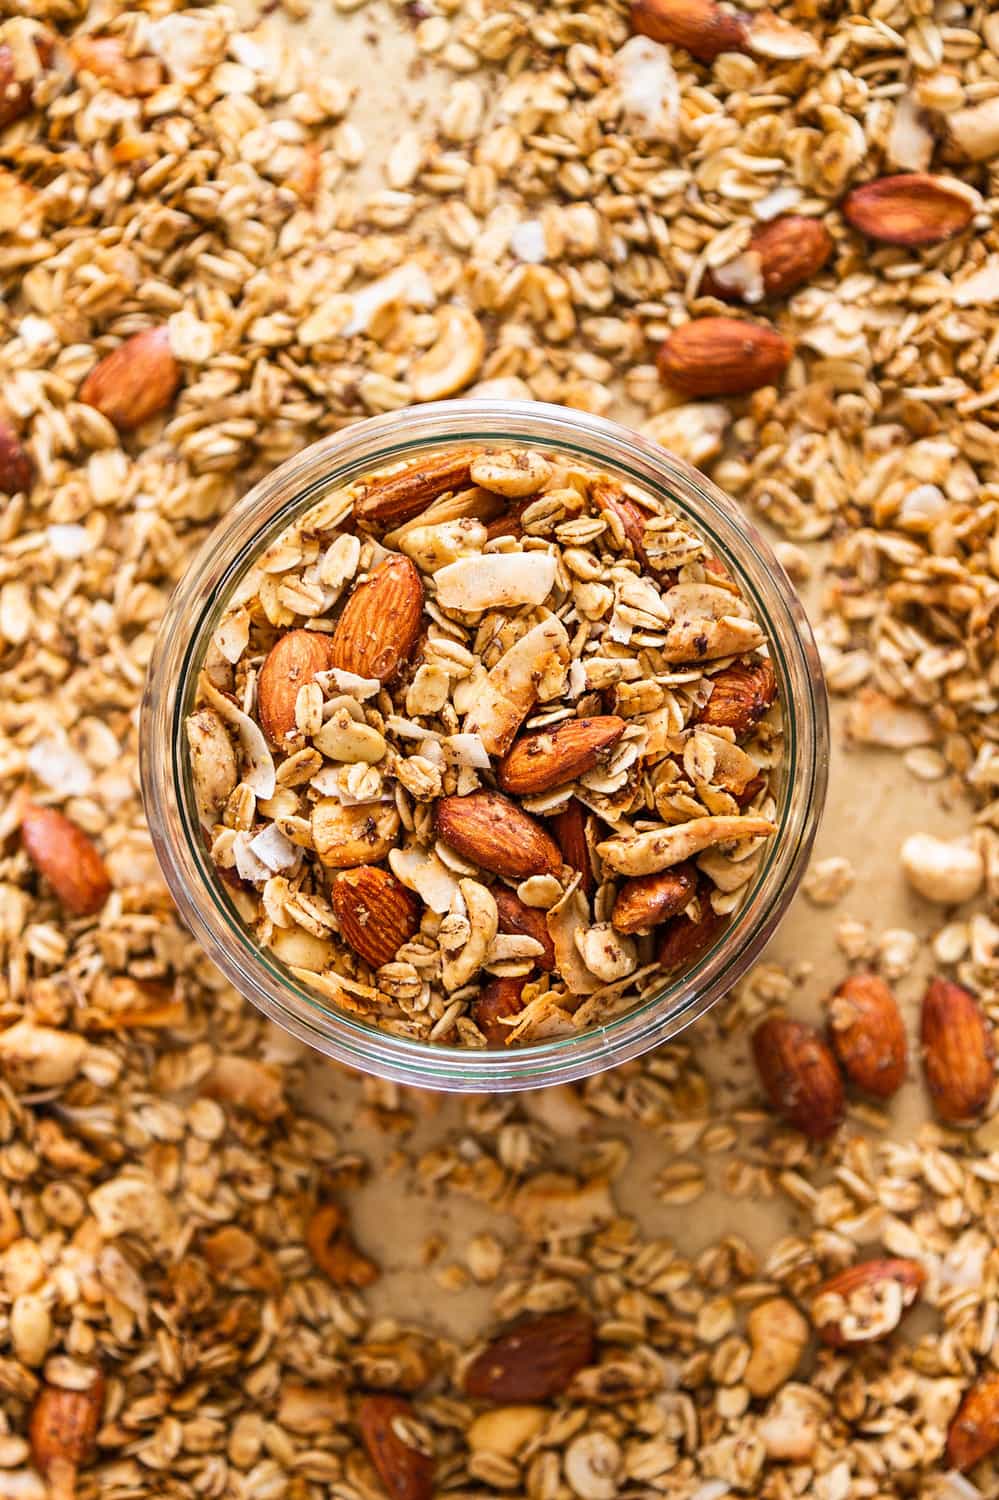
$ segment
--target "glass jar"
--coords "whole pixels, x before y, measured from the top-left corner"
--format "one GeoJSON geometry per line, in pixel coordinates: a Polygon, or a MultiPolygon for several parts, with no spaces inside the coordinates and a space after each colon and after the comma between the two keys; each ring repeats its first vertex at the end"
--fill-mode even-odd
{"type": "Polygon", "coordinates": [[[797,595],[769,545],[735,504],[701,474],[632,430],[585,413],[545,404],[483,400],[441,402],[389,413],[356,424],[304,450],[258,484],[220,523],[195,556],[167,608],[150,665],[142,708],[140,764],[146,813],[160,865],[183,919],[230,982],[271,1019],[314,1047],[347,1065],[400,1083],[447,1091],[503,1092],[576,1080],[632,1058],[676,1035],[727,993],[758,956],[778,925],[802,877],[823,807],[828,767],[828,706],[815,642],[797,595]],[[766,634],[784,713],[785,757],[776,774],[777,830],[737,912],[696,962],[636,1008],[578,1036],[497,1051],[424,1044],[397,1037],[333,1009],[293,978],[275,955],[261,947],[238,914],[212,864],[198,823],[183,725],[193,703],[197,674],[218,619],[248,565],[300,511],[369,471],[447,448],[473,443],[530,445],[582,461],[645,487],[691,520],[733,575],[766,634]]]}

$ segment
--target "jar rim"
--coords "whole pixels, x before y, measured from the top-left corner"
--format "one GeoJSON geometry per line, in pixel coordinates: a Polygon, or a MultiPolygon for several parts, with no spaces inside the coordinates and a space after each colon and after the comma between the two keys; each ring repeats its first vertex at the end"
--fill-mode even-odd
{"type": "Polygon", "coordinates": [[[753,963],[779,922],[800,882],[821,816],[828,771],[828,707],[817,649],[799,598],[768,543],[733,502],[706,477],[633,430],[594,415],[543,403],[469,399],[421,405],[366,419],[313,444],[264,477],[214,528],[192,560],[168,605],[149,664],[141,713],[140,772],[146,812],[154,847],[170,891],[194,935],[236,988],[274,1021],[331,1058],[393,1081],[445,1091],[508,1091],[576,1080],[633,1058],[675,1035],[718,1001],[753,963]],[[329,1008],[256,941],[215,875],[194,807],[184,729],[205,647],[236,586],[271,539],[326,492],[424,449],[475,443],[520,443],[577,455],[628,477],[692,520],[733,573],[765,632],[780,686],[784,729],[783,780],[776,834],[730,921],[694,965],[624,1012],[579,1034],[498,1051],[454,1047],[405,1038],[329,1008]]]}

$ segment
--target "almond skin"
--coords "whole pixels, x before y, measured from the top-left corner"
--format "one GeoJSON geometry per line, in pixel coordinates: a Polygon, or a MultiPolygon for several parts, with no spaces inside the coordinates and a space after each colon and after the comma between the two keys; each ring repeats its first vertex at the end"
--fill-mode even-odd
{"type": "Polygon", "coordinates": [[[844,1098],[842,1078],[831,1050],[816,1029],[801,1022],[782,1017],[771,1017],[759,1026],[753,1036],[753,1052],[761,1084],[773,1109],[789,1123],[811,1139],[824,1140],[836,1130],[843,1116],[844,1098]]]}
{"type": "Polygon", "coordinates": [[[471,1397],[498,1402],[541,1402],[563,1393],[577,1372],[592,1361],[594,1353],[594,1329],[592,1319],[583,1311],[561,1311],[538,1316],[524,1316],[491,1342],[468,1366],[464,1380],[465,1390],[471,1397]]]}
{"type": "Polygon", "coordinates": [[[612,926],[619,932],[626,934],[644,931],[682,913],[693,897],[697,888],[697,872],[691,864],[684,863],[654,875],[638,877],[626,881],[617,895],[611,918],[612,926]]]}
{"type": "Polygon", "coordinates": [[[499,932],[528,936],[543,944],[544,952],[533,960],[542,970],[551,971],[556,967],[555,950],[542,911],[527,906],[515,893],[506,887],[497,885],[492,892],[497,907],[499,932]]]}
{"type": "Polygon", "coordinates": [[[419,635],[424,599],[424,592],[419,573],[409,557],[397,556],[384,562],[351,593],[337,623],[332,640],[331,664],[335,667],[386,683],[395,677],[401,665],[410,655],[419,635]]]}
{"type": "Polygon", "coordinates": [[[111,885],[103,860],[89,837],[74,823],[57,810],[29,803],[24,810],[21,823],[21,837],[26,852],[40,874],[44,876],[65,908],[75,916],[91,916],[103,907],[110,893],[111,885]]]}
{"type": "Polygon", "coordinates": [[[813,1298],[813,1320],[819,1339],[834,1348],[845,1348],[876,1341],[891,1333],[907,1310],[915,1301],[925,1281],[925,1271],[920,1263],[910,1259],[884,1258],[868,1261],[849,1267],[828,1280],[819,1287],[813,1298]],[[894,1319],[885,1316],[879,1309],[877,1288],[885,1289],[888,1282],[893,1282],[902,1288],[902,1305],[894,1319]],[[842,1318],[828,1318],[822,1300],[828,1297],[842,1298],[847,1303],[847,1314],[842,1318]]]}
{"type": "Polygon", "coordinates": [[[343,937],[357,953],[375,968],[392,961],[400,947],[412,937],[419,927],[421,910],[419,901],[392,873],[376,866],[360,866],[345,871],[333,882],[331,901],[343,937]]]}
{"type": "Polygon", "coordinates": [[[171,352],[168,328],[164,325],[144,330],[128,339],[103,359],[88,374],[80,388],[78,400],[100,411],[120,432],[129,432],[166,408],[172,400],[181,382],[181,367],[171,352]]]}
{"type": "Polygon", "coordinates": [[[579,800],[573,797],[564,809],[551,817],[548,821],[565,863],[582,874],[582,889],[587,896],[592,895],[595,884],[592,865],[585,830],[585,811],[579,800]]]}
{"type": "Polygon", "coordinates": [[[14,431],[7,423],[0,420],[0,493],[11,495],[29,491],[34,481],[34,464],[14,431]]]}
{"type": "Polygon", "coordinates": [[[261,726],[270,744],[280,749],[289,750],[300,744],[302,737],[296,726],[295,709],[298,691],[304,685],[312,682],[317,674],[331,667],[332,643],[329,636],[304,629],[296,629],[289,632],[278,640],[265,659],[258,681],[258,710],[261,726]]]}
{"type": "Polygon", "coordinates": [[[877,179],[854,189],[843,200],[842,211],[847,221],[866,237],[888,244],[917,247],[937,244],[963,231],[974,216],[974,206],[969,196],[950,180],[923,173],[911,173],[877,179]]]}
{"type": "Polygon", "coordinates": [[[775,700],[777,691],[776,676],[769,661],[759,661],[751,664],[738,663],[723,670],[712,678],[712,693],[706,704],[695,714],[695,722],[708,726],[731,728],[740,739],[747,735],[765,715],[775,700]]]}
{"type": "Polygon", "coordinates": [[[517,795],[530,795],[546,791],[579,777],[595,767],[601,755],[615,745],[626,728],[625,721],[617,716],[602,716],[564,721],[551,731],[542,731],[524,736],[514,744],[497,768],[497,779],[502,789],[517,795]]]}
{"type": "Polygon", "coordinates": [[[712,942],[724,924],[725,919],[716,913],[707,898],[706,892],[701,890],[701,914],[695,921],[683,914],[673,917],[664,928],[656,959],[665,972],[671,972],[691,964],[712,942]]]}
{"type": "Polygon", "coordinates": [[[361,522],[381,525],[400,524],[418,514],[443,494],[468,487],[470,483],[470,466],[479,450],[452,450],[429,458],[418,468],[411,468],[404,473],[372,482],[365,495],[355,503],[355,514],[361,522]]]}
{"type": "MultiPolygon", "coordinates": [[[[17,81],[15,71],[15,60],[13,51],[7,44],[0,45],[0,130],[29,111],[33,106],[33,83],[29,81],[17,81]]],[[[36,36],[33,41],[41,65],[46,68],[51,60],[52,46],[47,39],[36,36]]]]}
{"type": "Polygon", "coordinates": [[[999,1373],[988,1373],[967,1392],[950,1425],[947,1438],[946,1453],[950,1465],[961,1472],[966,1472],[999,1447],[999,1373]]]}
{"type": "Polygon", "coordinates": [[[478,791],[465,796],[449,796],[439,799],[434,808],[434,825],[437,836],[461,854],[489,872],[506,878],[519,880],[535,874],[557,874],[563,864],[558,848],[539,822],[501,794],[490,791],[478,791]]]}
{"type": "Polygon", "coordinates": [[[895,997],[888,985],[878,975],[861,973],[849,977],[839,986],[829,1004],[829,1038],[841,1065],[851,1082],[864,1091],[881,1098],[890,1098],[904,1082],[907,1063],[907,1042],[904,1024],[895,997]]]}
{"type": "Polygon", "coordinates": [[[790,362],[793,351],[787,340],[773,328],[762,324],[727,317],[707,317],[692,320],[674,331],[662,346],[657,360],[660,377],[666,385],[691,396],[736,395],[777,384],[790,362]]]}
{"type": "Polygon", "coordinates": [[[430,1500],[434,1492],[434,1462],[432,1457],[409,1445],[397,1433],[394,1425],[397,1420],[413,1420],[414,1414],[411,1404],[401,1397],[388,1393],[365,1395],[358,1406],[358,1422],[364,1447],[391,1500],[430,1500]]]}
{"type": "Polygon", "coordinates": [[[52,1498],[74,1494],[76,1471],[93,1459],[104,1402],[105,1384],[103,1376],[96,1370],[91,1384],[84,1390],[67,1389],[45,1384],[34,1402],[29,1420],[28,1435],[33,1463],[49,1484],[52,1498]]]}
{"type": "Polygon", "coordinates": [[[991,1029],[977,1000],[968,990],[948,980],[936,978],[929,983],[923,999],[921,1025],[924,1073],[935,1111],[940,1119],[951,1124],[967,1121],[979,1115],[989,1101],[995,1080],[995,1053],[991,1029]]]}
{"type": "MultiPolygon", "coordinates": [[[[825,225],[818,218],[796,215],[789,215],[778,218],[754,231],[749,240],[747,251],[758,256],[765,298],[776,298],[784,296],[813,278],[826,264],[833,252],[834,242],[825,225]]],[[[702,280],[699,292],[727,301],[737,302],[743,299],[735,289],[728,288],[709,271],[702,280]]]]}
{"type": "Polygon", "coordinates": [[[348,1233],[343,1212],[337,1203],[327,1203],[316,1208],[310,1217],[305,1234],[306,1246],[315,1263],[336,1286],[348,1286],[360,1288],[370,1285],[380,1277],[379,1269],[356,1249],[348,1233]]]}
{"type": "Polygon", "coordinates": [[[746,52],[748,33],[746,23],[740,15],[724,11],[711,0],[632,0],[630,16],[632,31],[649,37],[658,42],[683,47],[694,57],[703,62],[712,62],[721,52],[746,52]]]}
{"type": "Polygon", "coordinates": [[[491,1046],[504,1047],[514,1029],[504,1024],[502,1018],[517,1015],[523,1008],[522,992],[525,984],[524,978],[492,978],[482,989],[471,1009],[471,1018],[491,1046]]]}

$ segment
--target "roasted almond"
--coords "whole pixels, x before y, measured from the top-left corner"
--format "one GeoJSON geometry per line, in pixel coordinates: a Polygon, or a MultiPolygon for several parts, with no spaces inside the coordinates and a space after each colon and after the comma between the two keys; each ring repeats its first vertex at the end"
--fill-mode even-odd
{"type": "Polygon", "coordinates": [[[889,244],[918,247],[939,243],[963,231],[976,213],[974,198],[965,185],[957,180],[923,173],[910,173],[882,178],[859,186],[848,193],[842,204],[843,215],[852,226],[867,237],[889,244]]]}
{"type": "Polygon", "coordinates": [[[153,93],[165,82],[165,70],[159,59],[153,56],[132,56],[127,53],[124,38],[116,36],[79,35],[70,39],[68,48],[71,61],[77,69],[88,72],[124,97],[144,97],[153,93]]]}
{"type": "Polygon", "coordinates": [[[412,937],[419,927],[421,908],[419,900],[390,872],[377,866],[366,865],[346,870],[335,879],[331,893],[331,902],[343,937],[357,953],[375,968],[391,962],[400,947],[412,937]]]}
{"type": "Polygon", "coordinates": [[[608,480],[599,480],[592,486],[591,497],[594,504],[607,515],[616,519],[624,536],[631,546],[635,557],[646,570],[653,570],[644,543],[644,537],[647,518],[640,508],[615,485],[608,480]]]}
{"type": "Polygon", "coordinates": [[[542,911],[528,906],[513,892],[504,886],[496,885],[492,892],[496,904],[498,917],[498,928],[500,932],[530,937],[542,944],[544,952],[533,960],[540,968],[549,971],[556,967],[554,946],[542,911]]]}
{"type": "Polygon", "coordinates": [[[131,431],[168,406],[181,383],[182,369],[171,351],[168,328],[164,325],[144,330],[128,339],[98,363],[85,378],[79,390],[79,401],[97,409],[121,432],[131,431]]]}
{"type": "Polygon", "coordinates": [[[365,1449],[391,1500],[430,1500],[434,1492],[434,1459],[414,1445],[407,1432],[407,1425],[413,1422],[415,1414],[410,1403],[400,1396],[387,1394],[366,1394],[358,1404],[358,1422],[365,1449]]]}
{"type": "Polygon", "coordinates": [[[829,1001],[829,1035],[834,1050],[847,1076],[858,1088],[882,1098],[890,1098],[904,1082],[907,1062],[907,1042],[904,1024],[894,995],[888,985],[875,974],[862,973],[847,977],[829,1001]]]}
{"type": "Polygon", "coordinates": [[[524,1316],[488,1344],[466,1369],[464,1380],[465,1391],[472,1397],[497,1402],[523,1402],[546,1401],[564,1392],[577,1372],[592,1361],[594,1353],[594,1328],[592,1318],[583,1311],[558,1311],[537,1316],[524,1316]]]}
{"type": "MultiPolygon", "coordinates": [[[[18,78],[16,61],[13,48],[3,43],[0,47],[0,130],[29,111],[33,105],[33,81],[18,78]]],[[[51,60],[52,47],[47,38],[36,35],[33,42],[41,67],[46,67],[51,60]]]]}
{"type": "Polygon", "coordinates": [[[479,451],[458,449],[431,457],[418,467],[410,467],[405,472],[372,482],[366,492],[355,505],[355,514],[361,522],[379,525],[398,525],[418,514],[445,493],[470,486],[470,466],[479,451]]]}
{"type": "Polygon", "coordinates": [[[682,47],[701,62],[711,62],[722,52],[746,52],[748,32],[745,16],[724,10],[712,0],[632,0],[630,16],[632,30],[658,42],[682,47]]]}
{"type": "Polygon", "coordinates": [[[844,1104],[843,1083],[833,1053],[815,1028],[795,1020],[775,1015],[763,1022],[753,1034],[753,1052],[761,1085],[773,1109],[790,1124],[812,1139],[819,1140],[831,1136],[842,1120],[844,1104]]]}
{"type": "Polygon", "coordinates": [[[619,932],[627,934],[644,931],[682,913],[695,894],[697,887],[697,871],[691,864],[680,864],[657,874],[633,878],[623,884],[616,898],[611,917],[612,926],[619,932]]]}
{"type": "Polygon", "coordinates": [[[434,808],[434,824],[436,835],[459,853],[485,870],[508,879],[523,879],[531,875],[557,874],[563,865],[559,849],[540,823],[507,798],[496,792],[482,790],[463,796],[447,796],[439,799],[434,808]]]}
{"type": "Polygon", "coordinates": [[[925,1281],[925,1270],[918,1261],[899,1258],[880,1258],[856,1264],[833,1276],[819,1287],[812,1300],[811,1309],[812,1320],[819,1338],[828,1345],[839,1348],[877,1341],[893,1332],[908,1309],[914,1304],[925,1281]]]}
{"type": "Polygon", "coordinates": [[[101,910],[110,893],[110,882],[103,860],[89,837],[74,823],[55,809],[28,802],[21,818],[21,837],[26,852],[40,874],[48,881],[62,905],[75,916],[89,916],[101,910]]]}
{"type": "MultiPolygon", "coordinates": [[[[744,252],[738,258],[739,266],[748,270],[751,282],[758,279],[763,298],[774,298],[786,295],[815,276],[829,260],[834,248],[832,237],[822,221],[812,217],[789,215],[778,218],[754,231],[744,252]]],[[[761,300],[749,295],[747,277],[734,268],[730,273],[724,265],[708,272],[701,282],[700,292],[727,301],[738,302],[761,300]]]]}
{"type": "Polygon", "coordinates": [[[541,793],[580,777],[597,765],[601,755],[613,747],[626,729],[626,722],[615,715],[562,721],[556,728],[526,735],[517,740],[497,767],[497,779],[505,791],[522,796],[541,793]]]}
{"type": "Polygon", "coordinates": [[[34,465],[15,432],[7,423],[0,420],[0,493],[11,495],[29,491],[34,481],[34,465]]]}
{"type": "Polygon", "coordinates": [[[934,978],[928,986],[922,1004],[921,1031],[924,1073],[935,1111],[944,1122],[958,1123],[970,1120],[980,1114],[988,1102],[995,1082],[995,1055],[992,1032],[978,1001],[967,989],[949,980],[934,978]]]}
{"type": "Polygon", "coordinates": [[[513,1031],[512,1025],[504,1024],[504,1019],[518,1015],[523,1008],[522,992],[526,981],[522,978],[493,978],[483,986],[471,1009],[471,1018],[491,1046],[504,1047],[513,1031]]]}
{"type": "Polygon", "coordinates": [[[49,1486],[48,1493],[52,1500],[73,1500],[77,1471],[93,1459],[104,1402],[105,1382],[100,1372],[94,1369],[91,1383],[84,1389],[69,1389],[45,1383],[36,1398],[29,1417],[28,1433],[32,1462],[49,1486]]]}
{"type": "MultiPolygon", "coordinates": [[[[656,959],[665,972],[672,972],[693,962],[713,941],[725,923],[725,918],[715,912],[708,898],[706,889],[702,889],[699,896],[700,914],[693,919],[684,913],[671,917],[664,928],[656,959]]],[[[685,869],[687,865],[678,865],[674,869],[685,869]]],[[[653,877],[635,877],[640,880],[657,878],[653,877]]]]}
{"type": "Polygon", "coordinates": [[[296,702],[299,689],[332,665],[333,650],[330,636],[304,629],[295,629],[282,636],[270,650],[261,669],[258,684],[258,713],[261,725],[270,744],[283,750],[299,749],[305,740],[296,725],[296,702]]]}
{"type": "Polygon", "coordinates": [[[999,1373],[989,1372],[967,1392],[950,1424],[947,1437],[946,1450],[947,1458],[952,1467],[961,1472],[968,1471],[999,1447],[999,1373]]]}
{"type": "Polygon", "coordinates": [[[765,715],[775,700],[777,691],[776,677],[772,665],[765,659],[749,664],[737,663],[722,670],[710,679],[712,688],[711,695],[706,704],[695,714],[695,721],[707,726],[731,728],[739,739],[748,734],[765,715]]]}
{"type": "Polygon", "coordinates": [[[353,590],[337,622],[332,640],[331,664],[335,667],[386,683],[392,680],[402,664],[410,655],[419,636],[425,592],[418,571],[409,557],[392,556],[376,568],[368,578],[353,590]]]}
{"type": "Polygon", "coordinates": [[[331,1202],[320,1206],[313,1211],[307,1224],[305,1238],[307,1248],[315,1263],[336,1286],[366,1287],[376,1281],[380,1274],[378,1267],[361,1255],[353,1243],[347,1230],[345,1217],[339,1205],[331,1202]]]}
{"type": "Polygon", "coordinates": [[[587,896],[592,895],[595,883],[585,826],[586,816],[584,806],[573,797],[562,811],[553,815],[548,821],[565,863],[582,874],[582,889],[587,896]]]}
{"type": "Polygon", "coordinates": [[[660,376],[664,383],[690,396],[736,395],[778,383],[790,362],[793,351],[788,341],[772,327],[735,318],[707,317],[692,320],[675,330],[662,346],[657,361],[660,376]]]}

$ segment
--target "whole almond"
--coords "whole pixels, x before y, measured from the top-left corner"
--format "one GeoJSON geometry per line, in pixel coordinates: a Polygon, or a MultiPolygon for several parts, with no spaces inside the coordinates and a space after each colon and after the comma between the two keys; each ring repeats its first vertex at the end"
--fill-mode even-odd
{"type": "Polygon", "coordinates": [[[371,865],[346,870],[335,879],[331,893],[331,902],[344,940],[373,967],[377,968],[392,961],[400,947],[412,937],[420,926],[421,903],[390,871],[371,865]]]}
{"type": "Polygon", "coordinates": [[[502,1019],[518,1015],[523,1008],[522,992],[526,981],[522,978],[493,978],[482,987],[478,997],[471,1007],[471,1018],[491,1046],[504,1047],[514,1029],[502,1019]]]}
{"type": "Polygon", "coordinates": [[[306,1246],[315,1263],[336,1286],[367,1287],[381,1276],[378,1267],[359,1252],[350,1237],[343,1212],[339,1205],[331,1202],[319,1206],[312,1213],[307,1224],[305,1238],[306,1246]]]}
{"type": "Polygon", "coordinates": [[[592,862],[586,835],[586,814],[582,804],[574,796],[560,813],[555,814],[548,820],[554,837],[565,863],[582,874],[582,889],[587,896],[591,896],[595,885],[592,862]]]}
{"type": "Polygon", "coordinates": [[[532,875],[557,874],[563,865],[559,849],[540,823],[507,798],[496,792],[482,790],[463,796],[449,796],[439,799],[434,808],[434,829],[439,838],[483,869],[508,879],[520,880],[532,875]]]}
{"type": "Polygon", "coordinates": [[[456,449],[431,457],[417,468],[410,467],[404,473],[371,482],[365,493],[355,504],[355,514],[361,522],[380,525],[399,524],[418,514],[446,492],[467,488],[470,484],[470,467],[479,450],[456,449]]]}
{"type": "Polygon", "coordinates": [[[831,1136],[842,1120],[844,1104],[843,1082],[834,1057],[829,1047],[815,1028],[793,1019],[776,1016],[763,1021],[753,1035],[753,1052],[761,1084],[773,1109],[790,1124],[812,1139],[819,1140],[831,1136]]]}
{"type": "Polygon", "coordinates": [[[659,873],[627,880],[622,886],[617,896],[611,917],[612,926],[619,932],[627,934],[644,931],[680,914],[693,898],[697,888],[697,873],[695,867],[686,862],[659,873]]]}
{"type": "Polygon", "coordinates": [[[49,1486],[48,1493],[52,1500],[73,1500],[77,1470],[93,1459],[104,1404],[105,1382],[100,1372],[95,1370],[90,1384],[83,1390],[44,1385],[35,1400],[29,1419],[28,1432],[32,1461],[49,1486]]]}
{"type": "MultiPolygon", "coordinates": [[[[16,75],[16,64],[13,48],[4,43],[0,47],[0,130],[29,111],[33,106],[33,81],[19,80],[16,75]]],[[[48,39],[37,35],[32,39],[41,67],[47,66],[52,57],[52,46],[48,39]]]]}
{"type": "MultiPolygon", "coordinates": [[[[783,297],[814,277],[828,261],[834,249],[834,242],[825,225],[818,218],[796,215],[787,215],[761,226],[752,233],[745,252],[758,258],[765,298],[783,297]]],[[[709,271],[702,280],[700,290],[703,295],[713,295],[722,300],[737,302],[743,300],[743,295],[735,285],[726,285],[723,268],[714,273],[709,271]]]]}
{"type": "Polygon", "coordinates": [[[171,351],[168,328],[164,325],[144,330],[128,339],[98,363],[85,378],[79,392],[79,401],[97,409],[121,432],[131,431],[168,406],[181,383],[181,368],[171,351]]]}
{"type": "Polygon", "coordinates": [[[777,691],[776,676],[769,661],[762,660],[751,664],[737,663],[719,672],[710,679],[712,690],[707,703],[695,714],[695,722],[712,727],[726,727],[732,729],[738,739],[747,735],[765,715],[775,700],[777,691]]]}
{"type": "Polygon", "coordinates": [[[663,970],[669,973],[688,966],[708,948],[725,924],[725,918],[715,912],[708,898],[706,888],[700,891],[700,915],[693,919],[682,913],[670,919],[664,927],[657,954],[658,963],[663,970]]]}
{"type": "Polygon", "coordinates": [[[904,1082],[907,1062],[907,1042],[904,1024],[894,995],[888,985],[876,974],[861,973],[848,977],[839,987],[829,1002],[829,1035],[834,1050],[849,1079],[859,1088],[880,1098],[890,1098],[904,1082]]]}
{"type": "Polygon", "coordinates": [[[972,220],[975,210],[973,199],[963,185],[955,180],[924,173],[909,173],[875,180],[852,190],[842,202],[843,215],[852,226],[867,237],[889,244],[918,247],[939,243],[963,231],[972,220]]]}
{"type": "Polygon", "coordinates": [[[159,59],[153,56],[131,56],[127,53],[125,40],[118,36],[79,35],[70,39],[68,50],[71,60],[76,68],[90,73],[113,88],[116,93],[125,97],[144,97],[153,93],[165,82],[165,70],[159,59]]]}
{"type": "Polygon", "coordinates": [[[296,700],[300,688],[313,681],[318,673],[328,669],[332,664],[333,649],[330,636],[305,629],[294,629],[280,638],[268,654],[261,669],[258,684],[258,713],[261,725],[270,744],[282,750],[301,748],[303,737],[296,724],[296,700]]]}
{"type": "Polygon", "coordinates": [[[978,1116],[988,1103],[995,1081],[995,1053],[991,1029],[977,1000],[967,989],[949,980],[935,978],[928,985],[922,1004],[921,1031],[924,1073],[935,1111],[947,1123],[960,1123],[978,1116]]]}
{"type": "Polygon", "coordinates": [[[44,876],[65,908],[75,916],[91,916],[102,908],[110,893],[111,885],[103,860],[89,837],[74,823],[55,809],[28,802],[21,818],[21,837],[26,852],[40,874],[44,876]]]}
{"type": "Polygon", "coordinates": [[[34,481],[34,465],[15,432],[7,423],[0,420],[0,493],[11,495],[29,491],[34,481]]]}
{"type": "Polygon", "coordinates": [[[523,736],[514,744],[498,766],[496,779],[504,790],[522,796],[537,794],[576,779],[596,766],[601,756],[616,744],[626,728],[626,722],[617,716],[608,715],[589,718],[565,720],[551,731],[545,730],[523,736]]]}
{"type": "Polygon", "coordinates": [[[403,662],[410,656],[419,635],[424,601],[424,592],[419,573],[410,559],[402,555],[389,558],[352,592],[337,622],[332,640],[331,663],[335,667],[386,683],[394,678],[403,662]]]}
{"type": "Polygon", "coordinates": [[[358,1422],[364,1447],[391,1500],[430,1500],[434,1492],[434,1458],[404,1440],[405,1424],[413,1421],[414,1411],[409,1402],[394,1394],[367,1394],[361,1399],[358,1409],[358,1422]]]}
{"type": "Polygon", "coordinates": [[[465,1372],[464,1387],[469,1396],[496,1402],[523,1402],[546,1401],[564,1392],[577,1372],[592,1361],[594,1353],[594,1326],[591,1317],[583,1311],[558,1311],[537,1316],[524,1316],[496,1338],[474,1359],[465,1372]]]}
{"type": "Polygon", "coordinates": [[[950,1424],[946,1446],[947,1459],[952,1467],[962,1473],[970,1470],[999,1446],[999,1373],[991,1372],[985,1375],[967,1392],[950,1424]]]}
{"type": "Polygon", "coordinates": [[[632,30],[659,42],[682,47],[701,62],[711,62],[722,52],[745,52],[748,33],[745,19],[737,13],[722,10],[713,0],[632,0],[630,16],[632,30]]]}
{"type": "Polygon", "coordinates": [[[782,335],[767,325],[727,317],[707,317],[692,320],[675,330],[662,345],[657,362],[660,376],[664,383],[690,396],[733,395],[747,393],[778,382],[792,359],[792,347],[782,335]]]}
{"type": "Polygon", "coordinates": [[[532,961],[540,968],[550,972],[556,965],[554,946],[542,911],[528,906],[512,891],[504,886],[496,885],[492,892],[496,904],[499,932],[530,937],[542,944],[544,951],[532,961]]]}
{"type": "Polygon", "coordinates": [[[881,1258],[859,1263],[831,1277],[818,1288],[812,1300],[812,1320],[819,1338],[828,1345],[838,1348],[873,1342],[889,1335],[916,1300],[925,1281],[925,1270],[918,1261],[899,1258],[881,1258]]]}

